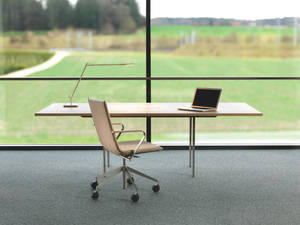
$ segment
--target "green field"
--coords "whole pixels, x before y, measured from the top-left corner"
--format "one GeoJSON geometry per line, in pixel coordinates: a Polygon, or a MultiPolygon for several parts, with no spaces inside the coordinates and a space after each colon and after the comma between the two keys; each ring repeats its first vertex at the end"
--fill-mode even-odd
{"type": "MultiPolygon", "coordinates": [[[[184,34],[191,33],[193,30],[196,31],[198,36],[203,37],[223,37],[231,35],[234,33],[238,36],[245,36],[249,35],[254,36],[263,36],[272,37],[278,35],[278,28],[274,27],[263,27],[257,26],[253,27],[239,26],[236,27],[232,26],[214,26],[216,27],[208,26],[151,26],[151,33],[152,37],[159,37],[163,36],[172,37],[179,37],[181,32],[184,34]]],[[[289,27],[282,27],[280,30],[282,36],[293,36],[293,28],[289,27]]],[[[145,34],[145,31],[142,33],[145,34]]]]}
{"type": "MultiPolygon", "coordinates": [[[[261,59],[245,59],[225,58],[221,59],[209,58],[185,57],[175,56],[171,54],[159,54],[155,53],[152,58],[152,76],[300,76],[300,59],[269,59],[265,58],[261,59]]],[[[145,53],[121,52],[107,52],[103,53],[95,52],[89,52],[87,53],[74,53],[73,55],[66,58],[60,63],[47,70],[33,74],[31,77],[52,77],[79,76],[86,62],[93,63],[118,63],[131,62],[135,63],[135,66],[125,67],[94,67],[90,68],[86,71],[85,76],[145,76],[146,66],[145,53]]]]}
{"type": "MultiPolygon", "coordinates": [[[[300,96],[300,86],[298,81],[152,81],[152,98],[154,102],[190,102],[196,87],[223,87],[221,102],[246,102],[264,113],[263,117],[258,117],[203,119],[198,120],[197,129],[205,132],[198,135],[208,134],[215,138],[225,138],[228,131],[231,136],[244,137],[254,132],[260,132],[258,138],[262,138],[264,133],[272,138],[272,132],[287,132],[282,137],[299,139],[300,121],[299,114],[300,100],[294,96],[300,96]]],[[[76,81],[34,81],[16,82],[1,82],[0,91],[0,97],[5,106],[0,108],[0,137],[2,143],[24,143],[28,144],[57,143],[97,143],[95,132],[90,119],[74,118],[33,117],[35,112],[53,102],[68,102],[68,96],[75,85],[76,81]]],[[[152,71],[154,76],[256,76],[299,75],[300,69],[300,59],[221,59],[184,57],[174,56],[170,54],[158,54],[152,53],[152,71]]],[[[145,54],[129,52],[83,52],[71,55],[55,66],[47,70],[31,75],[31,77],[78,77],[85,63],[109,63],[132,62],[137,65],[130,67],[106,67],[88,68],[86,76],[145,76],[145,54]]],[[[82,81],[74,98],[74,102],[87,102],[88,96],[106,100],[110,102],[145,102],[145,81],[82,81]]],[[[188,131],[188,119],[153,119],[153,135],[155,141],[187,141],[186,136],[182,135],[188,131]]],[[[145,128],[145,119],[122,119],[127,128],[145,128]]]]}

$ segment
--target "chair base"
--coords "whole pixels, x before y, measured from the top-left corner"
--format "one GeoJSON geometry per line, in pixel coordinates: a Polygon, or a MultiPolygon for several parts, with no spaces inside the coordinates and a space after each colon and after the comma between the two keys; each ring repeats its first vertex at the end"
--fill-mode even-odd
{"type": "Polygon", "coordinates": [[[127,182],[130,186],[132,184],[135,188],[136,192],[131,196],[131,201],[136,202],[139,200],[138,189],[137,185],[135,183],[132,175],[130,174],[132,173],[145,178],[153,181],[157,183],[152,188],[154,192],[158,192],[160,188],[159,187],[159,181],[156,179],[148,175],[141,172],[130,167],[126,166],[126,162],[124,158],[123,160],[123,166],[117,168],[110,171],[104,173],[96,177],[96,179],[91,185],[91,186],[94,190],[94,192],[92,196],[93,199],[98,199],[99,195],[98,191],[102,186],[110,181],[116,176],[121,173],[122,173],[122,188],[125,189],[126,187],[126,174],[128,178],[127,182]],[[98,180],[102,178],[106,178],[99,184],[98,185],[98,180]]]}

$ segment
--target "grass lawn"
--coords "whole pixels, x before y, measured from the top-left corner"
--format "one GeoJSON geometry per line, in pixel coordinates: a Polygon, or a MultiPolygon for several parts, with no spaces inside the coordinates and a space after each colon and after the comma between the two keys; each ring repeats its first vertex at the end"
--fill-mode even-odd
{"type": "MultiPolygon", "coordinates": [[[[223,37],[235,34],[238,36],[244,36],[248,35],[252,36],[256,36],[273,37],[278,35],[278,29],[275,27],[262,27],[258,26],[254,27],[238,26],[239,27],[231,26],[214,26],[216,27],[208,26],[179,26],[173,25],[175,26],[151,26],[151,33],[152,37],[159,37],[163,36],[172,37],[179,37],[181,33],[185,34],[189,34],[193,31],[196,31],[198,36],[203,37],[208,37],[206,36],[215,37],[223,37]]],[[[293,36],[293,27],[281,27],[280,31],[282,36],[293,36]]],[[[143,33],[145,34],[145,30],[143,33]]]]}
{"type": "MultiPolygon", "coordinates": [[[[174,56],[172,54],[152,53],[152,76],[300,76],[300,59],[273,59],[275,58],[249,59],[221,58],[206,58],[174,56]]],[[[127,63],[131,62],[135,63],[135,66],[125,67],[89,67],[85,73],[84,77],[103,76],[145,76],[146,61],[145,57],[145,53],[127,52],[82,52],[78,53],[75,53],[65,59],[60,63],[47,70],[32,74],[31,77],[79,77],[83,68],[86,63],[127,63]]]]}
{"type": "MultiPolygon", "coordinates": [[[[152,96],[153,102],[191,102],[195,87],[223,87],[221,102],[246,102],[264,113],[263,117],[248,117],[205,119],[197,119],[197,130],[209,134],[217,131],[216,139],[222,137],[225,132],[239,132],[236,138],[243,137],[252,132],[268,133],[277,131],[286,132],[293,132],[300,140],[300,123],[299,112],[300,100],[294,96],[300,96],[300,87],[298,81],[159,81],[152,81],[152,96]]],[[[27,81],[25,82],[2,82],[0,88],[0,98],[5,107],[0,107],[0,137],[2,143],[22,143],[26,144],[53,143],[97,143],[95,132],[90,119],[75,118],[33,117],[35,112],[53,102],[66,102],[76,82],[62,81],[27,81]]],[[[152,71],[154,76],[180,76],[184,75],[193,76],[256,76],[299,75],[300,69],[300,60],[296,59],[236,59],[179,57],[168,54],[158,54],[152,53],[152,71]]],[[[128,52],[84,52],[71,55],[55,66],[47,70],[32,74],[31,77],[78,77],[85,63],[116,63],[133,62],[137,65],[130,67],[102,67],[88,68],[86,76],[145,76],[145,54],[128,52]]],[[[74,98],[74,102],[87,102],[87,97],[94,97],[113,102],[145,102],[145,81],[82,81],[74,98]]],[[[182,133],[188,132],[188,119],[153,119],[153,134],[155,141],[181,141],[187,139],[182,133]]],[[[128,129],[135,128],[145,128],[145,119],[122,119],[128,129]]]]}

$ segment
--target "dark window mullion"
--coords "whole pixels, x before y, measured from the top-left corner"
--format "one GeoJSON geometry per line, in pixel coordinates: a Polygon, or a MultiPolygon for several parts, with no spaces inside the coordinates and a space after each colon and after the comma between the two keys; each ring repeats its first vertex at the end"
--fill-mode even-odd
{"type": "MultiPolygon", "coordinates": [[[[146,0],[146,76],[147,78],[151,78],[151,2],[150,0],[146,0]]],[[[149,103],[151,102],[151,80],[146,80],[146,102],[149,103]]],[[[151,142],[151,117],[147,117],[146,120],[147,140],[147,141],[151,142]]]]}

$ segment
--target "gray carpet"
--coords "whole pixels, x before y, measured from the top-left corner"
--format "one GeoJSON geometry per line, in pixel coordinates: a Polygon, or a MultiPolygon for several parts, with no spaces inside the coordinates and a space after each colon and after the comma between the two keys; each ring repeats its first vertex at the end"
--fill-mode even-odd
{"type": "MultiPolygon", "coordinates": [[[[71,224],[99,224],[103,225],[116,224],[129,225],[142,224],[181,225],[185,224],[222,225],[300,225],[300,150],[256,151],[252,150],[246,151],[211,151],[196,151],[196,178],[191,178],[191,171],[188,167],[188,154],[184,151],[168,151],[157,153],[148,153],[128,165],[150,174],[160,179],[161,189],[157,195],[151,191],[152,182],[135,176],[136,182],[140,189],[140,199],[138,203],[132,203],[130,197],[134,190],[131,186],[126,190],[121,190],[121,176],[116,177],[113,181],[102,188],[99,200],[94,201],[90,198],[91,192],[89,185],[90,180],[97,174],[102,172],[101,163],[102,152],[90,151],[0,152],[0,225],[21,224],[35,225],[60,224],[64,225],[71,224]]],[[[112,157],[113,168],[119,166],[121,161],[118,157],[112,157]]]]}

